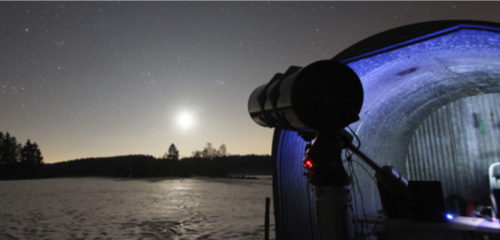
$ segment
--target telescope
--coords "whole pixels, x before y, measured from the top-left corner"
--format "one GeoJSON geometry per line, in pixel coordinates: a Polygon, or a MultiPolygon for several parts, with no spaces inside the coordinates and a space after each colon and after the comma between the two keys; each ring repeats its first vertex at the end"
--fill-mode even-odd
{"type": "Polygon", "coordinates": [[[314,186],[314,192],[319,239],[331,239],[332,235],[339,239],[353,239],[353,231],[345,229],[352,229],[352,223],[348,206],[352,205],[348,201],[350,179],[343,166],[342,159],[342,152],[344,148],[349,149],[371,167],[376,173],[374,178],[391,192],[404,195],[409,182],[391,166],[381,167],[352,144],[353,136],[344,129],[352,123],[358,121],[364,98],[363,88],[359,77],[349,66],[334,60],[321,60],[304,67],[291,66],[283,73],[278,73],[267,83],[256,88],[252,93],[248,102],[248,110],[252,119],[260,126],[295,131],[306,141],[315,141],[306,147],[306,152],[303,166],[307,171],[308,182],[314,186]]]}
{"type": "Polygon", "coordinates": [[[340,185],[345,184],[346,175],[344,169],[339,167],[332,167],[331,161],[341,161],[339,156],[342,149],[346,148],[352,151],[375,171],[377,180],[391,191],[402,193],[408,185],[407,180],[393,168],[389,166],[381,167],[352,144],[353,137],[344,129],[350,124],[359,120],[359,115],[363,102],[363,87],[358,75],[347,65],[335,60],[321,60],[304,67],[290,66],[285,73],[278,73],[267,83],[256,88],[252,93],[248,102],[248,110],[251,117],[258,125],[271,128],[276,127],[286,130],[298,131],[306,141],[317,140],[308,147],[304,161],[304,166],[309,172],[310,183],[323,185],[327,184],[340,185]],[[337,179],[330,178],[324,175],[335,175],[337,179]],[[322,168],[313,167],[316,165],[323,166],[322,168]]]}
{"type": "Polygon", "coordinates": [[[363,90],[361,82],[356,73],[348,66],[340,62],[332,60],[321,60],[304,67],[291,66],[284,74],[278,73],[266,84],[260,86],[253,91],[248,102],[248,110],[252,119],[258,124],[264,127],[279,127],[283,129],[304,132],[337,131],[360,119],[358,115],[363,103],[363,90]]]}

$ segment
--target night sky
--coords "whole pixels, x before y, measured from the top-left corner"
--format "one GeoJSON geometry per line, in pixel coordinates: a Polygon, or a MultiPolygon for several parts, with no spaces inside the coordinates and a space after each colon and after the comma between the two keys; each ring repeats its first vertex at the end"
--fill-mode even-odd
{"type": "Polygon", "coordinates": [[[174,142],[182,156],[190,156],[193,150],[200,150],[210,141],[216,148],[225,143],[230,154],[271,154],[272,129],[260,127],[251,120],[247,111],[248,97],[255,88],[269,81],[276,72],[284,72],[290,65],[303,66],[318,60],[331,58],[354,43],[379,32],[403,25],[431,20],[464,19],[500,22],[500,2],[50,2],[0,2],[0,132],[10,132],[22,144],[28,139],[38,143],[47,163],[81,158],[134,154],[163,155],[174,142]]]}

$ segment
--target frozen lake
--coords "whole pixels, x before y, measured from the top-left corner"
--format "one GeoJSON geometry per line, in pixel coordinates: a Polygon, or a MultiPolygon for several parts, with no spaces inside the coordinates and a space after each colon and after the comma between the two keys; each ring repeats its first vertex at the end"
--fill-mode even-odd
{"type": "MultiPolygon", "coordinates": [[[[264,239],[265,197],[272,197],[272,183],[270,175],[256,180],[222,179],[201,178],[179,179],[150,178],[144,179],[76,178],[10,181],[0,181],[0,239],[179,239],[264,239]]],[[[271,238],[274,239],[274,218],[271,204],[271,238]]]]}

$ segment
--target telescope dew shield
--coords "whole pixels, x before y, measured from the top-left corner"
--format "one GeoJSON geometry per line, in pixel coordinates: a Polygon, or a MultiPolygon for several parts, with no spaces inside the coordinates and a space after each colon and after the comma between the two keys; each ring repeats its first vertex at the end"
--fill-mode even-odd
{"type": "Polygon", "coordinates": [[[248,105],[249,112],[252,118],[257,124],[267,127],[279,126],[284,129],[299,131],[334,131],[344,128],[353,122],[359,120],[359,115],[363,102],[363,90],[361,82],[358,76],[351,68],[344,64],[333,60],[322,60],[302,68],[292,67],[279,79],[278,73],[267,85],[260,86],[251,94],[248,105]]]}
{"type": "Polygon", "coordinates": [[[271,80],[268,84],[263,84],[253,91],[250,97],[248,104],[248,110],[252,119],[258,124],[264,127],[272,127],[276,126],[274,122],[268,114],[266,114],[265,107],[266,102],[268,98],[267,95],[267,90],[269,86],[274,82],[280,80],[284,75],[278,72],[271,80]]]}
{"type": "Polygon", "coordinates": [[[272,127],[273,125],[274,124],[270,123],[264,115],[263,112],[264,107],[263,106],[267,97],[261,93],[265,93],[267,89],[268,84],[265,84],[260,86],[252,92],[248,104],[248,110],[252,119],[259,125],[265,127],[272,127]],[[262,100],[263,96],[265,98],[262,100]]]}

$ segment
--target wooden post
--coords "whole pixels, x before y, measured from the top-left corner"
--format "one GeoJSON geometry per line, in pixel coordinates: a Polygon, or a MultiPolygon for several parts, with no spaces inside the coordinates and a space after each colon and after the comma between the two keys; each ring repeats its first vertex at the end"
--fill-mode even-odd
{"type": "Polygon", "coordinates": [[[266,198],[266,202],[265,215],[265,235],[264,239],[267,240],[269,240],[269,215],[270,201],[270,197],[266,198]]]}

